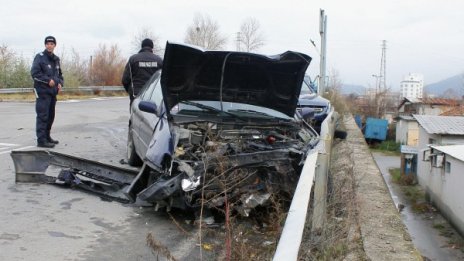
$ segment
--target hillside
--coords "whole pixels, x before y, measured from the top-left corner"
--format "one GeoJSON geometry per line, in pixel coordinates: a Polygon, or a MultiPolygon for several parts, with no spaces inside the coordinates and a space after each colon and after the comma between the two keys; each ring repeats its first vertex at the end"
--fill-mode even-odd
{"type": "Polygon", "coordinates": [[[455,76],[445,79],[435,83],[426,85],[424,88],[427,94],[439,96],[449,98],[455,98],[464,95],[464,75],[460,74],[455,76]]]}
{"type": "Polygon", "coordinates": [[[341,88],[341,90],[342,94],[346,94],[347,95],[353,93],[360,95],[363,95],[365,92],[366,87],[359,85],[343,84],[341,88]]]}

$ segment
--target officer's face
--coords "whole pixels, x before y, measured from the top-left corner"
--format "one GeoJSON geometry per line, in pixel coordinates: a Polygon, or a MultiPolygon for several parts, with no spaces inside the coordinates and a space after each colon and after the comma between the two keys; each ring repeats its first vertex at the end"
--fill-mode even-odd
{"type": "Polygon", "coordinates": [[[47,42],[45,45],[46,48],[48,52],[53,53],[54,50],[56,45],[52,42],[47,42]]]}

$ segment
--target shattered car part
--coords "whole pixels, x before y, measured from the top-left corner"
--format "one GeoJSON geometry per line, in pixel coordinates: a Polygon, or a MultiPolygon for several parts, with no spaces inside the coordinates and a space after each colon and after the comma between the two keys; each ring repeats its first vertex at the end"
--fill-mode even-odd
{"type": "Polygon", "coordinates": [[[109,200],[115,200],[121,202],[130,202],[123,192],[129,187],[137,173],[137,171],[106,164],[78,157],[52,151],[36,150],[30,151],[22,150],[20,151],[13,151],[10,153],[14,163],[16,174],[16,182],[27,182],[46,183],[58,185],[63,185],[85,190],[97,194],[102,197],[109,200]],[[57,168],[61,171],[54,176],[47,175],[47,169],[57,168]]]}
{"type": "Polygon", "coordinates": [[[260,205],[261,205],[265,204],[270,197],[271,195],[268,193],[264,193],[262,194],[258,194],[242,195],[242,197],[241,202],[244,203],[240,206],[237,206],[236,209],[241,215],[247,217],[252,209],[260,205]]]}

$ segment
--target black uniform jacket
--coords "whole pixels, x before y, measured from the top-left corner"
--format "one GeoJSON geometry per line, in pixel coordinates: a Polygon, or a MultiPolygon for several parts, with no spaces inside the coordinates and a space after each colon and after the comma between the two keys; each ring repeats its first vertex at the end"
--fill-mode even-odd
{"type": "Polygon", "coordinates": [[[143,86],[157,70],[162,68],[162,59],[157,55],[153,54],[152,49],[144,47],[136,54],[131,56],[126,64],[122,79],[122,83],[126,91],[131,95],[137,95],[143,86]]]}
{"type": "Polygon", "coordinates": [[[46,49],[42,52],[37,54],[34,59],[31,70],[31,74],[34,81],[34,87],[38,95],[42,94],[57,95],[58,91],[58,84],[64,85],[64,82],[61,69],[59,57],[52,53],[48,53],[46,49]],[[50,87],[49,83],[52,78],[55,83],[55,87],[50,87]]]}

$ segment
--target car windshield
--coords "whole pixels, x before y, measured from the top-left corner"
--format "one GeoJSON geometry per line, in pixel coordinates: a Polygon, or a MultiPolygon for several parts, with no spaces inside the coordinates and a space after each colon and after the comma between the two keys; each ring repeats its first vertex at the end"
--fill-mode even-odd
{"type": "Polygon", "coordinates": [[[305,75],[304,80],[302,83],[302,87],[300,92],[300,96],[303,95],[309,95],[316,94],[316,87],[313,82],[312,84],[310,77],[305,75]]]}
{"type": "Polygon", "coordinates": [[[171,110],[171,113],[176,114],[186,114],[191,115],[192,113],[206,111],[216,113],[216,115],[221,115],[227,117],[234,117],[239,119],[250,118],[261,118],[270,119],[275,118],[288,120],[293,119],[282,113],[275,110],[263,107],[240,103],[227,102],[223,102],[222,111],[221,108],[221,101],[184,101],[186,102],[181,102],[171,110]]]}

